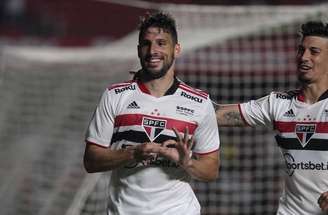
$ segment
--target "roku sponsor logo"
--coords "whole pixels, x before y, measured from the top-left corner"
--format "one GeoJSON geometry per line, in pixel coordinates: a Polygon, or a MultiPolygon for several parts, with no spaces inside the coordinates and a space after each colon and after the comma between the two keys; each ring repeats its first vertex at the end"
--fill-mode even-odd
{"type": "Polygon", "coordinates": [[[292,97],[290,95],[280,94],[276,94],[276,98],[281,99],[291,99],[292,97]]]}
{"type": "Polygon", "coordinates": [[[127,90],[135,90],[136,89],[135,85],[130,85],[122,88],[118,88],[114,90],[116,94],[121,93],[127,90]]]}
{"type": "Polygon", "coordinates": [[[181,96],[185,97],[191,100],[195,101],[199,103],[202,103],[203,101],[204,100],[198,97],[194,96],[193,96],[184,92],[183,90],[181,93],[181,96]]]}

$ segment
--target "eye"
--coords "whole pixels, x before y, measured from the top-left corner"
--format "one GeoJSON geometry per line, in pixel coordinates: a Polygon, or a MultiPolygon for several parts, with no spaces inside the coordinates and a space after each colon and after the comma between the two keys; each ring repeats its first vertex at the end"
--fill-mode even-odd
{"type": "Polygon", "coordinates": [[[168,43],[164,40],[159,40],[158,43],[159,46],[164,46],[168,43]]]}
{"type": "Polygon", "coordinates": [[[320,53],[321,50],[318,48],[313,47],[309,49],[311,50],[310,51],[312,55],[316,55],[320,53]]]}
{"type": "Polygon", "coordinates": [[[147,46],[151,43],[147,40],[143,40],[141,41],[140,41],[139,45],[142,47],[147,46]]]}

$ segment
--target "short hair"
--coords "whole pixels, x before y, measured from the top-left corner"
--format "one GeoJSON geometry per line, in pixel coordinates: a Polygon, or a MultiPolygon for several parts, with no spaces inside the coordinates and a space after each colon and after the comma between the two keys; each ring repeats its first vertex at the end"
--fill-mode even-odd
{"type": "Polygon", "coordinates": [[[143,17],[140,19],[139,30],[139,44],[144,34],[149,27],[156,27],[161,29],[165,32],[169,33],[171,36],[174,43],[174,44],[178,44],[178,39],[176,27],[176,23],[174,19],[170,14],[162,12],[163,11],[159,11],[152,13],[148,13],[143,17]]]}
{"type": "Polygon", "coordinates": [[[301,25],[301,28],[300,33],[301,39],[304,39],[304,37],[309,36],[315,36],[324,37],[328,38],[328,24],[321,21],[310,21],[301,25]]]}

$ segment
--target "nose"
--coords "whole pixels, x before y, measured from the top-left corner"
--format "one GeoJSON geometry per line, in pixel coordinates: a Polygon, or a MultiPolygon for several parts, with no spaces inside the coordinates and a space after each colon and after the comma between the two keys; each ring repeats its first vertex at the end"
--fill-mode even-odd
{"type": "Polygon", "coordinates": [[[149,45],[149,53],[152,55],[158,53],[158,47],[156,43],[153,43],[149,45]]]}
{"type": "Polygon", "coordinates": [[[299,59],[303,62],[305,62],[309,60],[310,56],[310,51],[306,49],[307,50],[302,51],[304,52],[299,53],[299,59]]]}

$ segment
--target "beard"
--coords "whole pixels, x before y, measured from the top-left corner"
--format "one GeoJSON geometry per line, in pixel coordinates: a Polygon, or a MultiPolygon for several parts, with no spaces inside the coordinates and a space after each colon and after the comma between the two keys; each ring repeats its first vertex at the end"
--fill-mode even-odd
{"type": "Polygon", "coordinates": [[[301,85],[305,85],[310,84],[313,82],[312,78],[308,77],[306,73],[299,71],[298,70],[297,78],[301,85]]]}
{"type": "Polygon", "coordinates": [[[297,80],[298,78],[298,80],[302,85],[306,84],[310,84],[312,82],[304,77],[305,76],[298,75],[297,80]]]}
{"type": "Polygon", "coordinates": [[[168,71],[171,67],[173,63],[174,59],[174,57],[172,57],[168,62],[164,62],[164,63],[161,69],[158,70],[158,69],[147,68],[144,62],[145,61],[141,61],[142,71],[142,79],[148,81],[158,79],[164,77],[168,71]]]}

